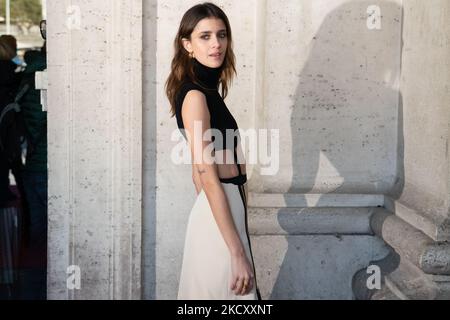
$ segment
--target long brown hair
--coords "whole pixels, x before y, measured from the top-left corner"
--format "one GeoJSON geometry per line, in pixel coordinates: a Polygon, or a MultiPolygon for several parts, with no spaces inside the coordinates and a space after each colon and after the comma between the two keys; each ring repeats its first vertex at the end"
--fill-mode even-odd
{"type": "Polygon", "coordinates": [[[191,40],[191,35],[198,22],[205,18],[216,18],[222,20],[226,27],[228,43],[224,60],[222,67],[222,72],[219,83],[220,83],[222,92],[222,97],[225,98],[228,92],[228,85],[230,85],[234,74],[236,74],[235,63],[235,56],[232,47],[232,36],[230,24],[226,15],[219,7],[212,3],[208,3],[199,4],[189,9],[184,15],[181,21],[178,32],[174,41],[174,48],[175,52],[171,65],[171,72],[166,82],[165,86],[166,94],[171,105],[171,115],[175,116],[175,106],[177,93],[181,86],[183,80],[186,76],[196,82],[197,80],[193,71],[193,64],[189,55],[183,46],[182,40],[183,38],[191,40]]]}

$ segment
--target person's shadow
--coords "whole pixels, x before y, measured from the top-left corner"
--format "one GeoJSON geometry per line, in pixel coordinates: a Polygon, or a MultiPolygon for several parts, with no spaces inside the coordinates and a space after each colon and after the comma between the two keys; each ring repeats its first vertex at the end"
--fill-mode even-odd
{"type": "MultiPolygon", "coordinates": [[[[401,63],[402,8],[390,1],[354,1],[345,4],[330,12],[326,17],[312,40],[310,54],[297,78],[298,82],[291,118],[292,152],[292,180],[288,193],[296,194],[307,204],[304,194],[310,193],[323,194],[329,193],[352,194],[388,194],[395,199],[403,188],[404,175],[403,164],[403,119],[402,100],[398,85],[401,63]],[[381,29],[369,29],[367,22],[369,16],[368,9],[372,4],[381,8],[381,29]]],[[[306,235],[301,237],[287,236],[287,249],[271,293],[270,299],[352,299],[352,276],[371,261],[379,259],[387,253],[381,240],[369,235],[354,236],[306,235]]],[[[278,211],[278,222],[289,233],[289,210],[278,211]]],[[[285,197],[286,205],[290,207],[299,207],[289,197],[285,197]]],[[[320,207],[328,206],[320,197],[315,206],[320,207]]]]}

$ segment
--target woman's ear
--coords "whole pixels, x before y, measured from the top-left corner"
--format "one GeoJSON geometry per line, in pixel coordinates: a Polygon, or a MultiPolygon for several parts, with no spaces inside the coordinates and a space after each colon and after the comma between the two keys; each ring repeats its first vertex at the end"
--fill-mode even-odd
{"type": "Polygon", "coordinates": [[[192,51],[192,46],[190,40],[185,38],[182,38],[182,43],[185,50],[189,53],[193,52],[192,51]]]}

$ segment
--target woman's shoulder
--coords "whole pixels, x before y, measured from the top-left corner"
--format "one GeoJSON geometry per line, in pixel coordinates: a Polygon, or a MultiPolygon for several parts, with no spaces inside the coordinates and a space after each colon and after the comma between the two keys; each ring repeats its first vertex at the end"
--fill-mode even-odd
{"type": "Polygon", "coordinates": [[[188,79],[187,79],[182,82],[182,83],[177,93],[176,105],[178,109],[181,109],[184,99],[189,91],[194,90],[200,91],[200,92],[204,93],[204,91],[202,87],[192,81],[188,79]]]}
{"type": "Polygon", "coordinates": [[[187,79],[183,81],[178,90],[176,97],[175,113],[178,125],[180,129],[184,128],[184,126],[182,118],[182,108],[184,100],[189,91],[193,90],[197,90],[204,94],[204,90],[198,85],[192,81],[188,79],[187,79]]]}
{"type": "Polygon", "coordinates": [[[204,91],[202,87],[195,83],[191,80],[189,79],[185,79],[182,83],[179,90],[179,94],[186,94],[191,90],[197,90],[202,92],[204,91]]]}

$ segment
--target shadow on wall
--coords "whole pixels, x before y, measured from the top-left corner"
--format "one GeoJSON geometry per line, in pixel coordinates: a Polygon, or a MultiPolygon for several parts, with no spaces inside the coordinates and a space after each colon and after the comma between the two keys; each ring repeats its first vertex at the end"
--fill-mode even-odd
{"type": "MultiPolygon", "coordinates": [[[[301,194],[310,193],[389,194],[397,199],[403,188],[404,175],[403,164],[403,120],[402,99],[397,84],[400,73],[402,8],[395,3],[387,1],[360,1],[345,3],[327,15],[312,40],[310,53],[302,70],[298,75],[298,83],[291,119],[293,177],[289,193],[301,194]],[[368,9],[373,4],[381,9],[381,30],[372,30],[367,27],[368,9]]],[[[288,237],[287,250],[271,295],[271,299],[333,298],[351,298],[351,286],[352,276],[376,257],[372,236],[358,237],[358,244],[347,247],[357,237],[347,237],[347,241],[342,241],[341,236],[329,235],[324,245],[317,236],[297,237],[288,237]],[[344,294],[335,294],[339,290],[349,291],[344,294]],[[338,252],[329,252],[330,248],[338,249],[338,252]]],[[[280,211],[278,221],[282,227],[289,232],[285,216],[280,211]]],[[[323,206],[323,202],[319,199],[316,206],[323,206]]],[[[286,198],[287,206],[294,205],[286,198]]]]}

